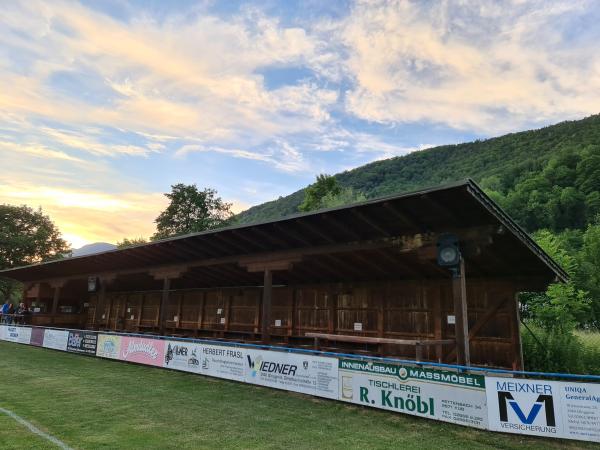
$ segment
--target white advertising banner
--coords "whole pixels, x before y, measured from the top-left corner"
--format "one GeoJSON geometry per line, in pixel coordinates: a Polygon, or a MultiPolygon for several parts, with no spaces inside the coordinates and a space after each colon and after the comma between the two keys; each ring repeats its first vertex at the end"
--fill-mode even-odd
{"type": "Polygon", "coordinates": [[[246,349],[246,356],[247,361],[246,380],[249,383],[334,399],[338,399],[338,370],[337,359],[310,355],[262,350],[246,349]]]}
{"type": "Polygon", "coordinates": [[[559,382],[553,381],[486,377],[487,397],[489,416],[489,429],[494,431],[600,442],[600,384],[559,382]]]}
{"type": "Polygon", "coordinates": [[[24,344],[29,344],[31,337],[31,328],[26,327],[10,326],[6,326],[5,329],[4,339],[12,342],[24,344]]]}
{"type": "Polygon", "coordinates": [[[238,348],[229,346],[207,345],[201,345],[202,354],[201,359],[201,373],[205,375],[238,381],[245,382],[245,350],[238,348]]]}
{"type": "Polygon", "coordinates": [[[121,347],[121,341],[122,337],[117,335],[112,335],[100,334],[98,337],[96,355],[100,357],[114,359],[119,359],[119,354],[121,347]]]}
{"type": "Polygon", "coordinates": [[[48,348],[65,351],[67,350],[67,346],[69,334],[69,332],[65,330],[45,329],[44,334],[43,347],[48,348]]]}
{"type": "Polygon", "coordinates": [[[7,326],[3,325],[0,325],[0,340],[6,340],[6,332],[7,326]]]}
{"type": "Polygon", "coordinates": [[[202,349],[201,345],[194,343],[190,343],[183,341],[166,341],[164,356],[163,367],[178,370],[196,373],[201,373],[201,367],[200,362],[202,355],[202,349]]]}
{"type": "Polygon", "coordinates": [[[345,359],[339,359],[339,400],[448,422],[485,429],[487,424],[485,380],[483,376],[415,367],[345,359]]]}

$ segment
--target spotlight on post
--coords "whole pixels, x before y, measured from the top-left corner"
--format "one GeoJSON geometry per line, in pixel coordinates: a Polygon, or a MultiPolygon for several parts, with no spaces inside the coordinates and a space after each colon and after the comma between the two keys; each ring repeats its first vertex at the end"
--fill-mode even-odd
{"type": "Polygon", "coordinates": [[[459,245],[458,236],[451,234],[443,234],[438,238],[437,247],[437,262],[439,266],[449,268],[455,277],[459,276],[460,272],[460,267],[461,255],[459,245]]]}
{"type": "Polygon", "coordinates": [[[88,277],[88,292],[96,292],[98,289],[99,282],[98,277],[97,277],[91,276],[93,277],[88,277]]]}

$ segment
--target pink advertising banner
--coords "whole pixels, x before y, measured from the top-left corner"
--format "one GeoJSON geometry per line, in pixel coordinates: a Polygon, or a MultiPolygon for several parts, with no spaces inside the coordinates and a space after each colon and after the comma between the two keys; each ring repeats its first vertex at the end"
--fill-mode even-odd
{"type": "Polygon", "coordinates": [[[162,367],[164,360],[164,356],[165,342],[162,340],[123,336],[122,338],[119,359],[125,361],[138,363],[148,365],[152,365],[162,367]]]}

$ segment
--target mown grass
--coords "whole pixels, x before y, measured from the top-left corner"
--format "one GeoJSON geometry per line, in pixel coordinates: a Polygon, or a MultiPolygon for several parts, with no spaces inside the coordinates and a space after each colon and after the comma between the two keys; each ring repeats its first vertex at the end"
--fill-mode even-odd
{"type": "MultiPolygon", "coordinates": [[[[12,411],[75,448],[86,449],[165,449],[173,448],[316,449],[380,449],[395,448],[418,449],[499,449],[595,448],[591,445],[574,442],[531,438],[480,431],[462,427],[280,391],[189,374],[57,352],[0,341],[0,406],[12,411]]],[[[13,449],[52,448],[8,417],[0,414],[0,448],[13,449]]]]}

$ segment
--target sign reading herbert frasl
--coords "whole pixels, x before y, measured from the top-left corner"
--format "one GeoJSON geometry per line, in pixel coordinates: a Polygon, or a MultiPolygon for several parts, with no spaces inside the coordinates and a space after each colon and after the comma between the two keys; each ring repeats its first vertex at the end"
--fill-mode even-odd
{"type": "Polygon", "coordinates": [[[487,428],[485,381],[483,376],[436,370],[423,368],[344,359],[339,359],[339,400],[448,422],[480,428],[487,428]]]}
{"type": "Polygon", "coordinates": [[[572,383],[538,380],[487,377],[487,397],[489,413],[489,428],[495,431],[600,442],[600,384],[572,383]]]}

